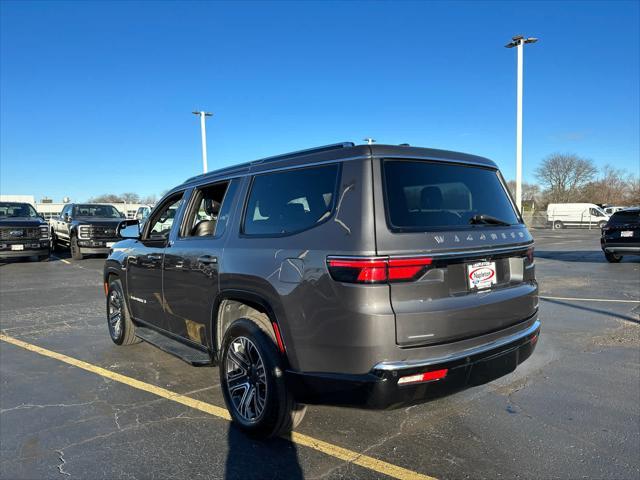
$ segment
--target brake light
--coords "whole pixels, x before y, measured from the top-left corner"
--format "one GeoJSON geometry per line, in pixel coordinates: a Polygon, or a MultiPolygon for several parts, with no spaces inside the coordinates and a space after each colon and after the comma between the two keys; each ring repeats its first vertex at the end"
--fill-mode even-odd
{"type": "Polygon", "coordinates": [[[416,383],[426,382],[439,380],[445,377],[448,373],[448,369],[443,369],[427,372],[401,377],[398,381],[398,385],[404,385],[416,383]]]}
{"type": "Polygon", "coordinates": [[[405,258],[370,257],[349,258],[329,257],[327,261],[329,271],[333,279],[341,282],[352,283],[363,283],[372,284],[390,282],[412,281],[418,278],[432,262],[432,259],[427,257],[405,258]]]}

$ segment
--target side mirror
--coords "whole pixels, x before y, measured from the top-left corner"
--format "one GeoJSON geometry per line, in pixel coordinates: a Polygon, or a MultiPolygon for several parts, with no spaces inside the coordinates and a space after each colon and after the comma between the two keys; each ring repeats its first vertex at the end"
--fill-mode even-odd
{"type": "Polygon", "coordinates": [[[121,212],[120,213],[120,217],[123,218],[127,218],[125,214],[121,212]]]}
{"type": "Polygon", "coordinates": [[[65,213],[62,218],[66,222],[70,221],[70,217],[68,213],[65,213]]]}
{"type": "Polygon", "coordinates": [[[140,239],[140,226],[138,220],[132,219],[134,220],[125,220],[121,222],[118,226],[117,232],[118,236],[124,239],[140,239]]]}

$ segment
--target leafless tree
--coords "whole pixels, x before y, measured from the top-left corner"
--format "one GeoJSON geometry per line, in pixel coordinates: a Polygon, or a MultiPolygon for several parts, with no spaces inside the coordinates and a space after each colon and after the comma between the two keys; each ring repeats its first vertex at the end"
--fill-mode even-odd
{"type": "MultiPolygon", "coordinates": [[[[524,182],[522,184],[522,193],[523,201],[530,202],[538,202],[541,192],[540,185],[524,182]]],[[[506,183],[508,187],[515,199],[516,185],[515,180],[510,180],[506,183]]]]}
{"type": "Polygon", "coordinates": [[[581,196],[581,189],[587,184],[592,181],[597,173],[597,169],[591,160],[582,158],[574,154],[564,154],[556,153],[547,157],[536,170],[536,176],[546,190],[546,195],[549,202],[556,202],[561,203],[574,201],[581,196]]]}
{"type": "Polygon", "coordinates": [[[135,193],[127,192],[121,194],[120,197],[124,202],[129,203],[140,203],[140,196],[135,193]]]}

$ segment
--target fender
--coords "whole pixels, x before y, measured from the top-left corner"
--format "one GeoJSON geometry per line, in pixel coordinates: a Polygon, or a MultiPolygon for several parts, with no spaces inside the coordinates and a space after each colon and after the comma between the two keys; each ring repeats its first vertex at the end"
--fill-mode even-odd
{"type": "Polygon", "coordinates": [[[261,296],[251,291],[239,289],[226,289],[219,292],[212,306],[211,319],[211,352],[217,362],[219,359],[219,353],[217,348],[218,340],[223,340],[217,338],[217,327],[220,304],[225,300],[232,300],[244,303],[258,311],[263,312],[267,315],[271,323],[276,325],[279,332],[274,332],[275,336],[280,336],[282,343],[282,355],[289,364],[288,359],[285,340],[282,327],[284,314],[282,311],[277,315],[271,304],[261,296]]]}

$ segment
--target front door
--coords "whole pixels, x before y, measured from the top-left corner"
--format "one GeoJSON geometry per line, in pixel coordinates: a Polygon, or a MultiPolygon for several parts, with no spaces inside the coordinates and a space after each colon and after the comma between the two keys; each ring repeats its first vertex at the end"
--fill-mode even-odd
{"type": "Polygon", "coordinates": [[[233,180],[207,185],[194,190],[189,206],[185,208],[182,225],[174,242],[166,248],[163,272],[163,285],[166,311],[169,331],[192,342],[211,347],[211,339],[212,311],[219,287],[218,280],[219,267],[222,256],[226,227],[235,199],[237,181],[233,180]]]}
{"type": "Polygon", "coordinates": [[[128,301],[131,313],[134,318],[163,329],[167,328],[162,289],[162,267],[164,259],[164,253],[169,241],[174,219],[178,218],[183,201],[184,192],[180,192],[166,199],[158,208],[143,230],[141,238],[136,244],[127,261],[127,281],[128,301]]]}

